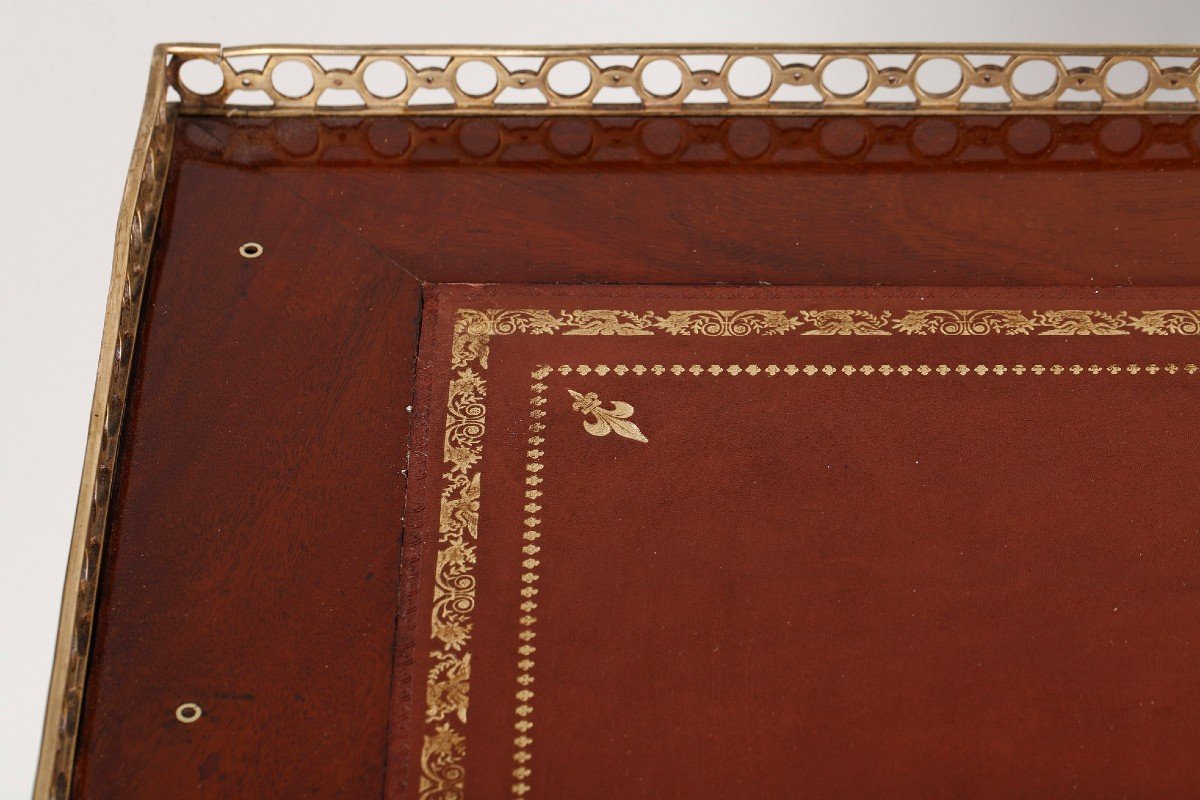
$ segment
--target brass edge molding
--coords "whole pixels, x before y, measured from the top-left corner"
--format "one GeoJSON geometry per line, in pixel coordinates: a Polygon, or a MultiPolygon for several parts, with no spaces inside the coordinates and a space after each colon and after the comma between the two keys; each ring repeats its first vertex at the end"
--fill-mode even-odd
{"type": "Polygon", "coordinates": [[[34,800],[61,800],[69,795],[91,639],[99,573],[130,372],[138,331],[138,323],[170,155],[174,110],[166,103],[168,47],[160,46],[154,49],[146,94],[117,222],[112,271],[78,501],[69,553],[40,753],[33,793],[34,800]]]}
{"type": "Polygon", "coordinates": [[[945,44],[792,44],[657,44],[549,46],[353,45],[338,46],[269,44],[224,48],[218,45],[170,45],[167,78],[185,113],[233,115],[481,115],[722,115],[789,114],[794,115],[1020,113],[1044,114],[1157,112],[1184,113],[1200,111],[1200,47],[1179,45],[945,44]],[[180,69],[197,59],[217,65],[211,88],[190,85],[180,69]],[[369,77],[371,71],[392,73],[387,87],[369,77]],[[287,63],[295,83],[275,73],[287,63]],[[1039,69],[1044,73],[1035,80],[1017,74],[1039,69]]]}

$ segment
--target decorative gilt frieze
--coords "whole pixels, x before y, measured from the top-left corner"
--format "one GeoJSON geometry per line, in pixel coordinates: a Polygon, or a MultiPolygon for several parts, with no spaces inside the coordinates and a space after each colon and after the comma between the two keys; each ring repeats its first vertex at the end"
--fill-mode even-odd
{"type": "Polygon", "coordinates": [[[1135,318],[1128,323],[1129,328],[1150,334],[1161,335],[1173,334],[1180,335],[1195,335],[1200,334],[1200,311],[1178,310],[1157,310],[1144,312],[1141,316],[1135,318]]]}
{"type": "Polygon", "coordinates": [[[1028,315],[1016,310],[951,311],[939,310],[921,310],[909,312],[895,322],[895,328],[903,333],[912,334],[937,333],[951,335],[980,335],[992,333],[1019,334],[1037,333],[1041,335],[1125,335],[1131,330],[1147,330],[1138,324],[1142,318],[1130,318],[1126,312],[1111,314],[1099,311],[1071,310],[1036,312],[1028,315]]]}
{"type": "Polygon", "coordinates": [[[421,800],[462,800],[465,772],[462,761],[465,754],[465,736],[448,723],[442,723],[434,728],[432,733],[426,736],[422,750],[419,788],[421,800]]]}
{"type": "Polygon", "coordinates": [[[542,334],[551,333],[567,324],[565,320],[549,311],[532,309],[500,310],[470,310],[464,309],[459,311],[452,342],[451,366],[455,368],[463,367],[476,360],[482,369],[488,368],[488,343],[493,335],[507,335],[515,333],[542,334]]]}
{"type": "Polygon", "coordinates": [[[889,335],[885,329],[890,317],[890,312],[883,312],[877,315],[861,310],[822,310],[799,312],[800,317],[813,325],[812,329],[804,331],[805,335],[889,335]]]}
{"type": "Polygon", "coordinates": [[[570,312],[563,312],[563,324],[569,328],[564,331],[564,335],[651,335],[652,331],[648,329],[654,318],[652,314],[636,314],[632,312],[607,310],[578,310],[570,312]]]}
{"type": "Polygon", "coordinates": [[[749,310],[743,311],[721,310],[670,311],[666,317],[653,318],[651,325],[677,335],[734,336],[745,336],[751,334],[781,334],[799,327],[801,323],[797,317],[789,317],[784,311],[770,310],[749,310]]]}

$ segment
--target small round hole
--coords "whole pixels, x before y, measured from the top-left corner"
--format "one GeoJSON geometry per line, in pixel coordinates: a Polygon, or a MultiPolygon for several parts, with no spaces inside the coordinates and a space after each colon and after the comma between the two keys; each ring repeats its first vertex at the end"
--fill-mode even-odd
{"type": "Polygon", "coordinates": [[[479,97],[487,95],[495,89],[498,83],[498,77],[495,69],[487,63],[477,60],[473,60],[460,65],[455,74],[455,80],[459,88],[465,93],[474,97],[479,97]]]}
{"type": "Polygon", "coordinates": [[[557,94],[564,97],[575,97],[584,93],[590,86],[592,82],[591,72],[583,62],[576,60],[568,60],[556,64],[548,71],[548,84],[550,89],[557,94]]]}
{"type": "Polygon", "coordinates": [[[200,706],[192,702],[180,704],[175,711],[175,716],[178,721],[185,724],[189,724],[198,720],[202,715],[202,710],[200,706]]]}
{"type": "Polygon", "coordinates": [[[363,83],[367,90],[376,97],[382,99],[389,99],[399,96],[407,86],[408,80],[407,73],[401,65],[393,61],[380,60],[371,63],[363,70],[363,83]]]}
{"type": "Polygon", "coordinates": [[[644,69],[641,75],[641,80],[645,89],[652,94],[659,97],[668,97],[677,93],[682,85],[683,76],[679,68],[674,62],[661,58],[650,62],[644,69]]]}
{"type": "Polygon", "coordinates": [[[256,258],[262,255],[264,251],[263,246],[256,242],[247,242],[240,246],[239,251],[240,255],[245,258],[252,259],[256,258]]]}
{"type": "Polygon", "coordinates": [[[216,63],[200,58],[193,58],[183,63],[179,69],[179,75],[180,81],[187,90],[196,94],[206,96],[214,94],[224,86],[224,76],[222,70],[216,63]]]}
{"type": "Polygon", "coordinates": [[[315,84],[312,70],[305,64],[296,60],[286,60],[279,63],[271,72],[271,81],[275,89],[283,96],[294,99],[302,97],[311,92],[315,84]]]}
{"type": "Polygon", "coordinates": [[[732,92],[742,98],[758,97],[767,92],[771,85],[773,76],[771,66],[761,58],[751,56],[738,58],[730,67],[728,75],[728,85],[732,92]]]}

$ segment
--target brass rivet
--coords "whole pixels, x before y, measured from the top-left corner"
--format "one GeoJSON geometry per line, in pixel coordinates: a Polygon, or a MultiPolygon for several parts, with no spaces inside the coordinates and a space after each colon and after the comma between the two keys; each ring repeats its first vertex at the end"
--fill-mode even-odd
{"type": "Polygon", "coordinates": [[[256,242],[245,242],[239,249],[239,254],[245,258],[251,259],[256,258],[262,255],[264,251],[263,246],[256,242]]]}
{"type": "Polygon", "coordinates": [[[180,705],[175,711],[175,716],[178,721],[185,724],[189,724],[198,720],[202,715],[202,710],[200,706],[195,703],[188,702],[180,705]]]}

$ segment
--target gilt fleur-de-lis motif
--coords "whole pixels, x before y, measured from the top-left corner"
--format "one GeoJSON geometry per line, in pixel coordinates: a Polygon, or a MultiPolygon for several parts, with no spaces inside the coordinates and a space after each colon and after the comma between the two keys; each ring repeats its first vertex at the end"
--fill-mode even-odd
{"type": "Polygon", "coordinates": [[[572,408],[585,416],[593,416],[593,420],[585,420],[583,424],[586,431],[595,436],[604,436],[613,431],[623,437],[644,443],[649,442],[636,425],[628,419],[634,412],[634,406],[621,401],[612,401],[610,409],[602,408],[602,402],[594,392],[583,394],[567,389],[574,401],[572,408]]]}

